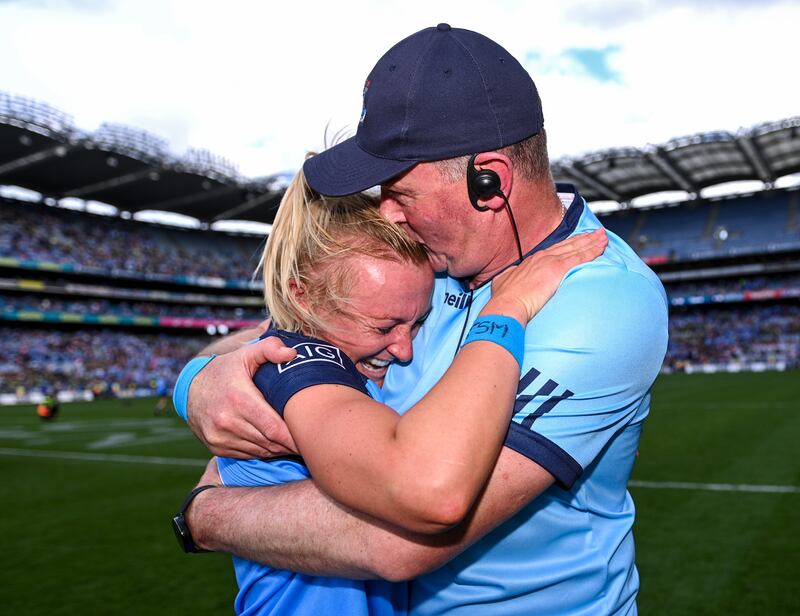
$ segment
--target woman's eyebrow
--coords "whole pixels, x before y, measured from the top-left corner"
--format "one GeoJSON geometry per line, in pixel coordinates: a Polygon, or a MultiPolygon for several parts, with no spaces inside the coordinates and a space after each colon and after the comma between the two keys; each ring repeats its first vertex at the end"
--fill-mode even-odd
{"type": "MultiPolygon", "coordinates": [[[[406,319],[401,318],[394,316],[388,315],[390,316],[373,316],[369,317],[373,322],[383,321],[391,323],[394,325],[411,322],[406,319]]],[[[430,314],[433,308],[429,308],[422,316],[412,322],[416,323],[422,323],[430,314]]]]}

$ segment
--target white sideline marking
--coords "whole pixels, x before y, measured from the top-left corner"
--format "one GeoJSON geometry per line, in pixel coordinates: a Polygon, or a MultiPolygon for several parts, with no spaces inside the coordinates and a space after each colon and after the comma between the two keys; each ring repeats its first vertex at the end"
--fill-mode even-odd
{"type": "MultiPolygon", "coordinates": [[[[11,448],[0,448],[0,455],[102,462],[120,462],[144,464],[167,465],[201,467],[206,465],[208,460],[198,459],[109,454],[39,450],[31,450],[11,448]]],[[[780,493],[800,493],[800,487],[789,486],[739,484],[701,483],[679,482],[666,482],[631,480],[628,487],[637,488],[672,489],[727,492],[780,493]]]]}
{"type": "Polygon", "coordinates": [[[117,446],[123,446],[128,445],[135,441],[137,437],[136,434],[128,432],[124,432],[120,433],[112,433],[99,440],[90,443],[86,445],[87,449],[99,449],[117,446]]]}
{"type": "Polygon", "coordinates": [[[121,462],[143,464],[168,465],[202,467],[206,465],[208,460],[181,458],[111,454],[102,454],[40,450],[30,450],[10,448],[0,448],[0,455],[58,459],[103,462],[121,462]]]}
{"type": "Polygon", "coordinates": [[[97,439],[85,446],[89,449],[104,449],[193,439],[192,434],[185,427],[163,419],[153,419],[141,421],[122,420],[83,422],[65,422],[58,424],[42,425],[37,428],[12,426],[0,430],[0,439],[8,439],[22,442],[15,443],[24,446],[42,446],[57,442],[63,445],[69,442],[82,441],[93,436],[97,439]],[[106,434],[110,430],[115,430],[110,434],[106,434]]]}
{"type": "Polygon", "coordinates": [[[659,482],[653,481],[630,480],[628,486],[636,488],[672,489],[729,492],[779,493],[800,493],[800,487],[792,486],[759,485],[745,484],[696,483],[682,482],[659,482]]]}

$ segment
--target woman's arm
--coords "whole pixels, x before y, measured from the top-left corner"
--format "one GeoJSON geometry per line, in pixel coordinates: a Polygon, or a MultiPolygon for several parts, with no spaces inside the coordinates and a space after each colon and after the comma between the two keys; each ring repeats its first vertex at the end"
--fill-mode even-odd
{"type": "MultiPolygon", "coordinates": [[[[491,342],[479,341],[465,346],[437,385],[401,418],[390,408],[351,388],[337,385],[317,385],[300,391],[289,400],[284,411],[285,420],[315,480],[322,490],[344,505],[414,532],[439,533],[459,523],[467,514],[492,471],[508,427],[519,378],[519,364],[507,350],[491,342]]],[[[567,270],[600,254],[606,242],[603,232],[575,237],[526,260],[524,264],[502,274],[493,285],[494,296],[480,314],[505,314],[525,325],[551,297],[567,270]]]]}
{"type": "Polygon", "coordinates": [[[506,433],[519,377],[519,366],[512,356],[499,346],[487,342],[471,344],[464,348],[437,386],[403,416],[354,389],[338,385],[319,385],[299,391],[287,403],[284,416],[301,454],[321,489],[342,504],[409,530],[430,533],[441,532],[458,523],[466,514],[491,470],[506,433]]]}

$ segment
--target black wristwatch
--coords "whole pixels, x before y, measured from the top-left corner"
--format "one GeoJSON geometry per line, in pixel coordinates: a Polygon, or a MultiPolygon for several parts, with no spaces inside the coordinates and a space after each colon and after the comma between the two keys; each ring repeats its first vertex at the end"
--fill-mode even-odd
{"type": "Polygon", "coordinates": [[[203,549],[196,546],[193,539],[185,519],[185,514],[193,500],[198,494],[208,489],[219,487],[218,485],[213,484],[196,487],[185,498],[178,511],[172,519],[172,526],[179,543],[184,552],[191,553],[209,552],[209,550],[203,549]]]}

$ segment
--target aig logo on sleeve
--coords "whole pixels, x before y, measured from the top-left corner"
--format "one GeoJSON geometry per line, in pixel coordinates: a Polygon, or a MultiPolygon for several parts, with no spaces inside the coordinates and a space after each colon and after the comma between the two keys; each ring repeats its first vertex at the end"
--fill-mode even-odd
{"type": "Polygon", "coordinates": [[[297,357],[292,361],[278,365],[278,372],[282,373],[297,366],[311,362],[327,362],[335,364],[344,369],[345,368],[340,349],[333,346],[314,343],[304,342],[291,347],[297,350],[297,357]]]}

